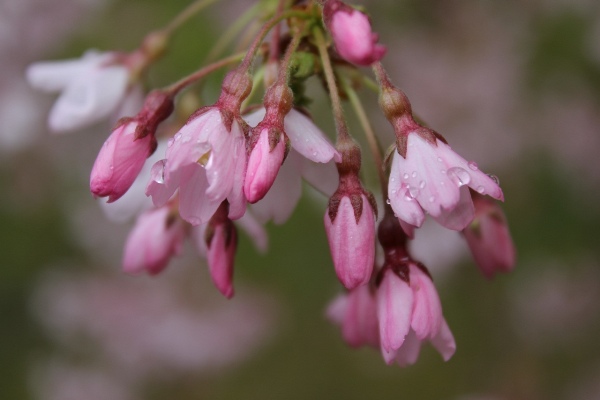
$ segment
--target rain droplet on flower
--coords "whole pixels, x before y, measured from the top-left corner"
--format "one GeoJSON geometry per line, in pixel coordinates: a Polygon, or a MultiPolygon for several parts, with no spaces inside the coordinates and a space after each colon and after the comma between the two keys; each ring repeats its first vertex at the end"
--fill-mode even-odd
{"type": "Polygon", "coordinates": [[[418,196],[420,191],[419,190],[417,187],[409,187],[408,190],[409,196],[414,199],[415,198],[418,196]]]}
{"type": "Polygon", "coordinates": [[[446,174],[446,170],[444,169],[443,169],[439,171],[443,174],[446,174]]]}
{"type": "Polygon", "coordinates": [[[151,169],[151,179],[157,183],[162,184],[164,183],[164,173],[166,162],[166,160],[160,160],[153,165],[151,169]]]}
{"type": "Polygon", "coordinates": [[[173,145],[174,141],[174,139],[172,138],[170,138],[167,143],[167,147],[171,147],[173,145]]]}
{"type": "Polygon", "coordinates": [[[485,190],[483,186],[478,186],[476,190],[477,190],[478,193],[483,194],[485,190]]]}
{"type": "Polygon", "coordinates": [[[492,174],[488,174],[488,178],[489,176],[498,186],[500,182],[499,183],[499,178],[496,176],[492,174]]]}
{"type": "Polygon", "coordinates": [[[426,182],[425,181],[421,181],[419,185],[420,189],[422,189],[426,186],[426,182]]]}
{"type": "Polygon", "coordinates": [[[428,200],[429,200],[429,202],[433,203],[435,200],[435,196],[430,196],[428,200]]]}
{"type": "Polygon", "coordinates": [[[459,167],[453,167],[448,170],[447,173],[451,180],[459,187],[469,184],[471,180],[469,173],[465,170],[459,167]]]}
{"type": "Polygon", "coordinates": [[[313,154],[313,156],[317,156],[317,152],[315,151],[311,154],[313,154]]]}
{"type": "Polygon", "coordinates": [[[176,141],[180,139],[182,134],[180,133],[182,132],[178,132],[174,137],[175,141],[176,141]]]}
{"type": "Polygon", "coordinates": [[[189,135],[187,135],[183,137],[182,142],[185,143],[189,142],[191,140],[191,136],[189,135]]]}
{"type": "Polygon", "coordinates": [[[438,162],[442,162],[443,161],[441,157],[438,157],[437,160],[438,162]]]}
{"type": "Polygon", "coordinates": [[[407,174],[406,172],[403,176],[403,177],[405,180],[409,178],[408,172],[407,174]]]}
{"type": "Polygon", "coordinates": [[[398,191],[395,189],[394,189],[390,192],[393,194],[394,194],[398,191]]]}
{"type": "Polygon", "coordinates": [[[393,178],[392,176],[390,179],[391,182],[394,182],[395,180],[394,176],[393,178]]]}
{"type": "Polygon", "coordinates": [[[387,205],[391,204],[391,200],[389,198],[386,200],[386,204],[389,204],[387,205]]]}
{"type": "Polygon", "coordinates": [[[476,162],[474,161],[470,161],[468,164],[468,166],[471,170],[476,171],[478,170],[478,166],[476,162]]]}
{"type": "Polygon", "coordinates": [[[417,174],[416,170],[415,172],[414,170],[411,175],[413,178],[416,178],[417,174]]]}

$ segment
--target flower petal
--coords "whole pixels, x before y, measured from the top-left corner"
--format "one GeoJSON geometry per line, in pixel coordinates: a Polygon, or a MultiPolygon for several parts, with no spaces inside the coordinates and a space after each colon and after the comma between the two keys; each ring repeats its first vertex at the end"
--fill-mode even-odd
{"type": "Polygon", "coordinates": [[[293,148],[305,157],[315,162],[325,163],[333,159],[337,162],[341,162],[341,157],[326,137],[324,133],[307,117],[298,111],[292,109],[287,115],[284,120],[284,129],[290,141],[293,148]]]}

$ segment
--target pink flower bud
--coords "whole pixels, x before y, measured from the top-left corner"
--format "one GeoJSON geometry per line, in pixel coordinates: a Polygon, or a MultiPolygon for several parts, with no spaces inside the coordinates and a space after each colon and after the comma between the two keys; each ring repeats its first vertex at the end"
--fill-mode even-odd
{"type": "Polygon", "coordinates": [[[156,147],[156,140],[152,134],[136,140],[136,129],[139,123],[130,119],[124,121],[116,128],[105,142],[98,155],[91,172],[90,181],[90,189],[94,196],[101,197],[108,197],[108,202],[112,202],[120,198],[131,186],[141,170],[147,158],[152,154],[156,147]]]}
{"type": "Polygon", "coordinates": [[[378,39],[378,35],[373,33],[369,19],[367,15],[348,6],[342,2],[337,0],[330,0],[325,3],[324,10],[324,16],[325,22],[332,35],[337,50],[341,57],[350,62],[358,65],[367,66],[382,59],[386,52],[385,46],[377,43],[378,39]]]}
{"type": "Polygon", "coordinates": [[[487,278],[491,278],[497,272],[509,272],[515,267],[515,248],[510,234],[505,216],[499,205],[495,202],[483,196],[473,194],[473,198],[475,206],[475,219],[463,232],[475,261],[483,273],[487,278]]]}
{"type": "Polygon", "coordinates": [[[172,256],[180,253],[185,235],[185,227],[181,220],[171,215],[171,209],[168,205],[160,208],[152,209],[141,214],[138,218],[134,227],[131,231],[126,242],[123,260],[123,267],[126,273],[137,274],[145,271],[153,275],[162,271],[167,265],[172,256]]]}
{"type": "Polygon", "coordinates": [[[207,236],[206,240],[207,246],[207,257],[210,274],[213,281],[218,290],[227,298],[231,298],[234,294],[233,281],[234,261],[237,244],[237,234],[236,229],[232,222],[228,220],[224,223],[219,223],[210,231],[210,226],[207,230],[207,236]]]}
{"type": "Polygon", "coordinates": [[[375,249],[375,219],[373,210],[366,195],[352,196],[360,201],[353,201],[347,196],[342,197],[335,214],[330,206],[324,217],[324,221],[336,274],[346,288],[352,289],[365,284],[369,281],[373,269],[375,249]]]}
{"type": "Polygon", "coordinates": [[[265,127],[260,130],[258,140],[250,153],[248,161],[246,175],[244,183],[244,193],[247,199],[250,203],[254,203],[262,199],[266,194],[273,184],[284,159],[286,146],[285,145],[285,137],[282,131],[275,130],[265,127]]]}

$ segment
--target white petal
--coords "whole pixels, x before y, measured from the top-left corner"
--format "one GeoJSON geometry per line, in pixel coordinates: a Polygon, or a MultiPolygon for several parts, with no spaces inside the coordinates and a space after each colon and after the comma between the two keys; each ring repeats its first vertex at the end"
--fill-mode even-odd
{"type": "Polygon", "coordinates": [[[299,169],[301,158],[297,153],[291,151],[280,169],[273,185],[262,200],[250,206],[259,220],[264,223],[271,219],[276,224],[282,224],[289,218],[296,206],[301,196],[301,191],[302,187],[299,169]]]}
{"type": "Polygon", "coordinates": [[[406,172],[401,173],[400,163],[403,158],[396,152],[394,152],[388,188],[388,194],[391,207],[398,218],[413,226],[419,227],[423,224],[425,217],[422,209],[416,198],[413,198],[409,189],[404,183],[407,180],[403,177],[406,172]]]}
{"type": "Polygon", "coordinates": [[[325,163],[333,158],[338,162],[342,160],[339,154],[331,144],[322,131],[307,117],[301,113],[292,109],[285,118],[284,123],[284,129],[290,140],[292,147],[306,158],[316,162],[325,163]]]}
{"type": "Polygon", "coordinates": [[[456,345],[455,340],[451,331],[447,323],[444,318],[441,327],[440,332],[431,341],[432,345],[436,348],[441,355],[444,361],[448,361],[452,357],[456,350],[456,345]]]}
{"type": "Polygon", "coordinates": [[[303,178],[313,187],[325,195],[329,197],[336,191],[339,181],[339,175],[335,163],[331,161],[326,163],[316,163],[306,159],[301,159],[301,173],[303,178]]]}
{"type": "Polygon", "coordinates": [[[128,72],[124,67],[118,66],[97,68],[77,77],[70,82],[56,102],[49,115],[49,124],[51,129],[57,132],[74,130],[96,122],[108,116],[117,106],[125,94],[128,78],[128,72]]]}
{"type": "Polygon", "coordinates": [[[70,60],[51,62],[39,62],[29,65],[26,71],[26,78],[29,84],[35,89],[47,92],[57,92],[62,90],[76,77],[89,68],[88,64],[80,59],[72,59],[70,60]]]}

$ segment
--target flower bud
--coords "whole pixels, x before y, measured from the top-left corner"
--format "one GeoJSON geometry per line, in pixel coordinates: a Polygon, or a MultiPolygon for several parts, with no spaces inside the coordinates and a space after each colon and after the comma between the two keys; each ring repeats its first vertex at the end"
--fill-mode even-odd
{"type": "Polygon", "coordinates": [[[223,202],[209,223],[205,233],[205,238],[207,249],[207,258],[209,270],[213,282],[217,288],[225,297],[230,298],[234,295],[233,281],[234,261],[237,244],[237,231],[234,224],[227,217],[229,207],[227,202],[223,202]]]}
{"type": "Polygon", "coordinates": [[[156,141],[153,134],[136,140],[136,131],[138,127],[138,122],[132,119],[124,119],[115,129],[105,142],[98,155],[91,172],[90,181],[90,189],[95,197],[108,197],[108,202],[112,202],[120,198],[131,186],[141,170],[145,161],[154,151],[156,147],[156,141]]]}
{"type": "Polygon", "coordinates": [[[258,139],[250,153],[248,160],[247,169],[244,184],[244,193],[247,199],[250,203],[254,203],[262,199],[266,194],[273,184],[285,157],[286,151],[286,137],[282,130],[272,129],[259,125],[258,139]]]}
{"type": "Polygon", "coordinates": [[[323,11],[324,20],[327,27],[331,33],[337,50],[341,57],[354,64],[364,66],[368,66],[384,57],[386,50],[385,46],[377,43],[378,39],[378,35],[373,33],[368,16],[362,12],[358,11],[338,0],[330,0],[325,3],[323,11]]]}
{"type": "Polygon", "coordinates": [[[462,231],[476,263],[484,275],[488,278],[492,278],[496,272],[509,272],[515,267],[515,248],[510,234],[505,216],[499,205],[494,201],[488,198],[474,193],[473,200],[475,207],[475,218],[467,228],[462,231]]]}

